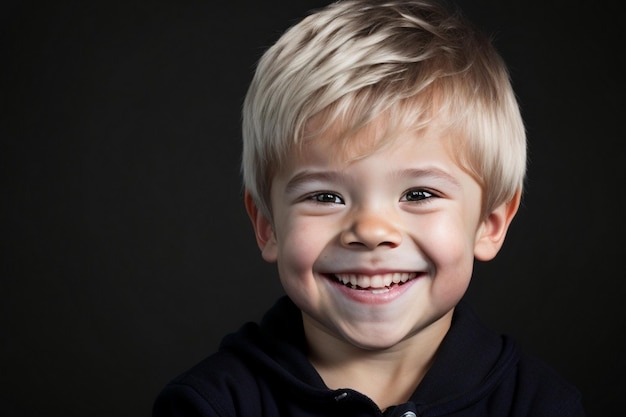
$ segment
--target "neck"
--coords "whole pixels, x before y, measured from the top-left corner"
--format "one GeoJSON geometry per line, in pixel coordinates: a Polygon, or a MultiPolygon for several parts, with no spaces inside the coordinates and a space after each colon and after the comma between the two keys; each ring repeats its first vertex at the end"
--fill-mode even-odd
{"type": "Polygon", "coordinates": [[[408,401],[432,364],[439,346],[449,327],[452,312],[440,319],[444,323],[431,329],[424,329],[389,348],[379,349],[365,349],[354,345],[314,325],[305,325],[305,331],[309,345],[309,358],[329,389],[351,388],[368,396],[383,410],[392,405],[396,405],[408,401]]]}

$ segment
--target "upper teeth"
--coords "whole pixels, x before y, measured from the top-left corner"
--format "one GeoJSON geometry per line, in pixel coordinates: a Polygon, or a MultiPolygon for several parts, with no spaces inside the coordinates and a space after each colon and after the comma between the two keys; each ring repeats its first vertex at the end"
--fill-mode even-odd
{"type": "Polygon", "coordinates": [[[382,288],[391,286],[394,283],[404,283],[418,275],[414,272],[397,272],[393,273],[379,274],[374,275],[354,274],[335,274],[336,279],[345,285],[350,285],[354,287],[367,288],[382,288]]]}

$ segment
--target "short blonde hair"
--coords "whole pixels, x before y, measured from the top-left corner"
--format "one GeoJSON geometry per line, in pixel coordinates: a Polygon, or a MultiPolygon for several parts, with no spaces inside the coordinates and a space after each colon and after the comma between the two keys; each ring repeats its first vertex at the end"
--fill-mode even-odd
{"type": "Polygon", "coordinates": [[[491,40],[465,19],[458,10],[451,10],[432,0],[344,0],[332,4],[311,14],[285,32],[261,57],[244,102],[242,126],[243,144],[242,169],[244,185],[263,214],[271,219],[270,191],[272,179],[285,159],[306,139],[305,126],[313,116],[323,114],[327,127],[338,121],[346,133],[357,131],[381,115],[387,116],[387,126],[401,126],[408,129],[421,129],[435,123],[447,130],[459,162],[483,187],[483,213],[490,213],[495,207],[510,200],[523,186],[526,168],[526,139],[524,126],[505,63],[492,45],[491,40]]]}

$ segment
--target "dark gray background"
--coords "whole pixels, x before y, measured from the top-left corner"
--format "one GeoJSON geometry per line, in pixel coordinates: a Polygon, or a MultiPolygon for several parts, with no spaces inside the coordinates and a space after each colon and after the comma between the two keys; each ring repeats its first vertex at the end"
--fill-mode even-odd
{"type": "MultiPolygon", "coordinates": [[[[259,316],[281,292],[273,267],[262,263],[242,204],[239,171],[239,110],[257,58],[290,23],[324,1],[160,1],[9,2],[0,8],[1,57],[0,188],[0,415],[9,417],[148,416],[154,396],[167,381],[213,351],[222,335],[259,316]]],[[[590,417],[606,416],[623,400],[626,354],[622,334],[625,330],[624,237],[624,38],[617,3],[463,0],[466,12],[496,37],[496,44],[509,64],[529,133],[530,161],[527,194],[500,256],[490,264],[479,264],[468,296],[481,316],[496,330],[515,335],[527,350],[544,358],[582,390],[590,417]]]]}

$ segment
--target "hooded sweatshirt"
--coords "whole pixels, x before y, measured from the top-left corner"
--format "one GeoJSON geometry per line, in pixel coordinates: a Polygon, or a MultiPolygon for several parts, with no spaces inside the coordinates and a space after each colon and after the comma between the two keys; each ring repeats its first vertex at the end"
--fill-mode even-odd
{"type": "Polygon", "coordinates": [[[517,345],[510,337],[497,335],[482,325],[466,303],[462,301],[455,310],[451,327],[441,344],[434,362],[408,401],[382,410],[368,397],[352,389],[329,389],[308,359],[301,312],[287,297],[282,297],[265,315],[259,324],[247,323],[237,332],[226,336],[217,351],[166,385],[154,402],[153,417],[369,417],[377,416],[392,417],[438,416],[466,417],[581,417],[585,416],[578,391],[537,358],[521,353],[517,345]]]}

